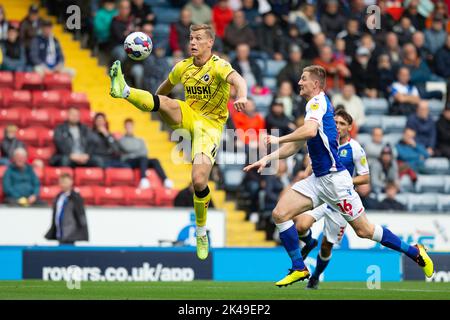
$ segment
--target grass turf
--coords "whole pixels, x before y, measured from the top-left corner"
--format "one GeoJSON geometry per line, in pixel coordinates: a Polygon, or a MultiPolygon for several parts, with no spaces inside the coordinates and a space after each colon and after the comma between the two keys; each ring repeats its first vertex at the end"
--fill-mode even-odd
{"type": "Polygon", "coordinates": [[[100,300],[109,299],[120,299],[187,300],[214,300],[218,299],[239,300],[249,300],[280,299],[284,300],[299,299],[305,300],[328,299],[370,299],[384,299],[389,300],[412,299],[417,300],[434,299],[450,299],[450,283],[428,283],[420,281],[388,282],[381,283],[381,289],[368,290],[365,282],[321,282],[319,290],[305,290],[306,283],[296,283],[288,287],[278,288],[271,282],[221,282],[205,281],[183,282],[82,282],[80,289],[69,290],[64,282],[52,282],[37,280],[25,280],[23,281],[0,281],[0,299],[96,299],[100,300]]]}

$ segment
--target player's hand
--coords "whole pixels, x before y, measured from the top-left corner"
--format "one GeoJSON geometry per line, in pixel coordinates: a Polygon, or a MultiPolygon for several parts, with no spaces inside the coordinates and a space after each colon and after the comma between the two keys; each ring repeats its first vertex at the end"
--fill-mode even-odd
{"type": "Polygon", "coordinates": [[[258,173],[262,173],[261,172],[265,166],[266,167],[268,161],[264,158],[263,158],[247,166],[243,169],[243,171],[248,172],[251,170],[256,168],[258,173]]]}
{"type": "Polygon", "coordinates": [[[264,137],[264,139],[265,145],[269,145],[269,144],[273,145],[275,144],[279,144],[279,137],[277,137],[272,135],[268,135],[264,137]]]}
{"type": "Polygon", "coordinates": [[[243,97],[236,100],[233,105],[235,109],[235,110],[239,112],[245,109],[246,107],[247,102],[247,98],[245,97],[243,97]]]}

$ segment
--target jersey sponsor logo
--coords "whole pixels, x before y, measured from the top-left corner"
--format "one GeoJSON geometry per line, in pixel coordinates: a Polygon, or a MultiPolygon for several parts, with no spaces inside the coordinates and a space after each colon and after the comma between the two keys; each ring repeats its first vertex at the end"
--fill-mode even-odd
{"type": "Polygon", "coordinates": [[[211,79],[210,78],[209,74],[205,74],[202,78],[205,82],[207,82],[211,79]]]}
{"type": "Polygon", "coordinates": [[[364,165],[362,166],[366,165],[367,161],[366,157],[364,156],[362,157],[361,157],[360,161],[361,165],[364,165]]]}
{"type": "Polygon", "coordinates": [[[317,103],[313,103],[311,106],[311,110],[318,110],[319,106],[319,104],[317,103]]]}
{"type": "Polygon", "coordinates": [[[346,151],[348,150],[345,149],[341,150],[340,155],[342,157],[346,157],[348,152],[346,151]]]}
{"type": "Polygon", "coordinates": [[[186,86],[185,89],[187,94],[190,95],[196,95],[194,94],[203,95],[210,95],[211,93],[211,91],[210,86],[186,86]]]}

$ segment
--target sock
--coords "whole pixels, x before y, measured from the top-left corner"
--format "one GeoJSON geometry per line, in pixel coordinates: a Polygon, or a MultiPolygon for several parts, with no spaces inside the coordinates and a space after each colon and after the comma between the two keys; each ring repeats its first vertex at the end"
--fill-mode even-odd
{"type": "Polygon", "coordinates": [[[292,269],[301,270],[305,268],[305,265],[302,258],[298,238],[298,234],[295,226],[292,220],[282,223],[276,225],[279,231],[280,238],[281,242],[289,255],[292,261],[292,269]]]}
{"type": "Polygon", "coordinates": [[[388,229],[386,227],[382,227],[378,225],[375,225],[375,230],[373,235],[372,240],[376,241],[387,247],[399,252],[401,252],[405,254],[415,262],[420,251],[416,247],[409,245],[403,241],[394,234],[388,229]]]}
{"type": "Polygon", "coordinates": [[[301,235],[300,234],[299,239],[304,242],[306,246],[310,246],[312,241],[313,241],[311,229],[307,229],[309,230],[305,233],[307,234],[301,235]]]}
{"type": "Polygon", "coordinates": [[[160,102],[158,95],[153,95],[149,92],[141,89],[130,88],[127,86],[125,86],[124,91],[124,97],[137,108],[143,111],[151,111],[155,112],[159,110],[160,102]],[[127,97],[127,87],[128,87],[129,93],[127,97]]]}
{"type": "MultiPolygon", "coordinates": [[[[205,235],[203,234],[199,234],[204,230],[199,228],[207,226],[206,225],[207,211],[208,207],[211,197],[210,191],[208,185],[204,190],[200,191],[201,192],[196,191],[193,197],[194,201],[194,209],[196,217],[197,233],[197,235],[205,235]]],[[[204,228],[206,235],[206,227],[205,230],[204,228]]]]}
{"type": "Polygon", "coordinates": [[[199,236],[205,236],[206,234],[206,226],[198,226],[197,224],[196,231],[196,235],[199,236]]]}
{"type": "Polygon", "coordinates": [[[320,251],[319,254],[317,256],[317,260],[316,267],[313,273],[312,277],[316,279],[319,279],[319,277],[323,272],[327,266],[331,258],[331,255],[325,258],[321,256],[320,251]]]}

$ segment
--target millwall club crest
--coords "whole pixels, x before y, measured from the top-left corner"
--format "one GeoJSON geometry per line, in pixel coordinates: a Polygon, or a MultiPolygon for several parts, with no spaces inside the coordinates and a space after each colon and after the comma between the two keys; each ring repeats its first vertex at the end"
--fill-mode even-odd
{"type": "Polygon", "coordinates": [[[205,74],[202,78],[203,81],[207,82],[211,79],[210,78],[209,74],[205,74]]]}
{"type": "Polygon", "coordinates": [[[344,149],[340,152],[340,156],[342,157],[346,157],[347,155],[347,151],[348,150],[344,149]]]}

